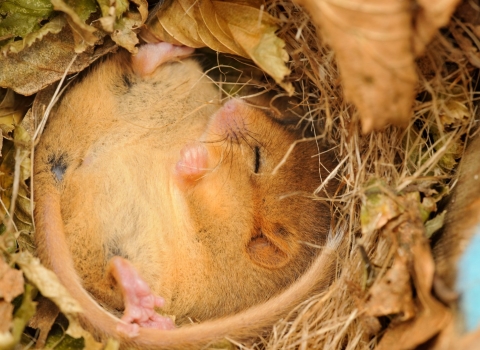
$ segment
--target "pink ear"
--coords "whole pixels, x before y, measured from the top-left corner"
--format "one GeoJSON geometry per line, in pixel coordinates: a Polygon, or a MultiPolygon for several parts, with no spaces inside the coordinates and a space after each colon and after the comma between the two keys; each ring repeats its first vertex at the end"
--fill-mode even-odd
{"type": "Polygon", "coordinates": [[[194,52],[194,48],[183,46],[178,46],[163,42],[160,43],[146,44],[140,47],[138,53],[134,56],[132,56],[132,65],[135,73],[141,76],[147,76],[151,74],[162,64],[168,61],[189,56],[194,52]]]}
{"type": "Polygon", "coordinates": [[[208,152],[206,148],[203,144],[199,143],[194,143],[185,146],[180,152],[181,158],[177,163],[175,169],[176,174],[179,180],[184,184],[193,184],[203,176],[207,173],[208,159],[208,152]]]}

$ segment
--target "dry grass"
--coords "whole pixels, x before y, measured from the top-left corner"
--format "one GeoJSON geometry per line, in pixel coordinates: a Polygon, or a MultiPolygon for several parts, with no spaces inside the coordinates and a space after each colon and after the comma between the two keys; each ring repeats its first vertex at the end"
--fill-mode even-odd
{"type": "Polygon", "coordinates": [[[363,247],[381,276],[391,262],[392,253],[390,243],[380,239],[378,231],[362,235],[360,224],[360,210],[368,184],[373,179],[381,179],[393,194],[420,190],[422,196],[428,196],[429,190],[446,193],[454,187],[455,161],[461,157],[465,144],[475,125],[476,76],[478,72],[469,63],[466,57],[456,46],[455,42],[448,29],[438,36],[429,47],[424,57],[418,61],[420,81],[411,123],[404,129],[389,126],[384,132],[362,135],[356,110],[343,98],[339,73],[335,64],[334,55],[318,37],[316,30],[305,13],[289,1],[270,0],[266,9],[282,21],[280,35],[287,43],[288,51],[293,59],[291,63],[292,74],[290,78],[306,112],[304,118],[323,125],[323,133],[317,138],[328,140],[333,145],[339,164],[334,174],[340,181],[340,191],[334,198],[320,199],[330,201],[337,217],[336,227],[348,226],[348,252],[339,258],[339,270],[337,279],[327,291],[312,297],[293,311],[290,317],[277,323],[271,335],[246,348],[291,349],[373,349],[381,334],[381,327],[363,316],[362,306],[367,293],[366,264],[360,252],[359,245],[363,247]]]}

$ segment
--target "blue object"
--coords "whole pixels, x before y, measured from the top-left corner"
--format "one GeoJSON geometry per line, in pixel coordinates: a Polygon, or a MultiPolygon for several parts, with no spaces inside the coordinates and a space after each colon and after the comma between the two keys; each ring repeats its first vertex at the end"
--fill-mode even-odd
{"type": "Polygon", "coordinates": [[[475,330],[480,324],[480,225],[476,227],[475,232],[463,254],[459,260],[458,269],[458,273],[456,285],[456,289],[460,294],[460,307],[464,317],[466,330],[467,332],[475,330]]]}

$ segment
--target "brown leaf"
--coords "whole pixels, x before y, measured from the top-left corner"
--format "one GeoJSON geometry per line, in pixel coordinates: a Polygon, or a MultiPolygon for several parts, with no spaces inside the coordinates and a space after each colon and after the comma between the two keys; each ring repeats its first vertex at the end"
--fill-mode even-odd
{"type": "Polygon", "coordinates": [[[111,35],[112,40],[114,40],[118,45],[123,47],[132,53],[136,53],[139,49],[135,47],[139,42],[137,35],[133,30],[141,26],[141,22],[137,19],[126,18],[122,18],[116,23],[114,32],[111,35]]]}
{"type": "Polygon", "coordinates": [[[132,10],[128,11],[126,15],[117,19],[112,26],[114,30],[110,37],[119,45],[123,47],[132,53],[136,53],[139,50],[136,46],[139,42],[136,31],[138,29],[144,24],[148,16],[148,3],[144,0],[132,0],[133,3],[137,5],[137,9],[138,13],[132,10]]]}
{"type": "Polygon", "coordinates": [[[291,84],[284,82],[284,78],[291,72],[285,65],[289,58],[287,53],[284,49],[285,43],[275,35],[277,28],[276,20],[267,13],[260,7],[261,3],[255,0],[246,2],[245,1],[179,0],[173,2],[168,6],[160,10],[148,23],[140,35],[147,42],[163,41],[198,48],[207,46],[217,51],[234,54],[253,60],[262,70],[268,74],[290,94],[294,92],[291,84]]]}
{"type": "Polygon", "coordinates": [[[44,348],[47,337],[56,319],[59,314],[59,310],[54,303],[45,297],[41,296],[38,300],[37,309],[36,313],[29,322],[29,327],[40,330],[40,333],[35,344],[35,348],[40,349],[44,348]]]}
{"type": "Polygon", "coordinates": [[[367,235],[374,231],[383,227],[392,219],[396,217],[400,214],[400,209],[394,194],[390,191],[387,188],[381,181],[376,180],[372,180],[365,192],[365,198],[362,200],[362,204],[360,218],[362,230],[362,234],[367,235]]]}
{"type": "Polygon", "coordinates": [[[315,24],[322,30],[336,54],[343,81],[346,97],[355,104],[360,113],[363,132],[379,129],[390,123],[405,126],[410,119],[417,80],[414,58],[421,53],[439,27],[446,24],[459,0],[447,0],[436,2],[426,0],[418,1],[419,11],[414,12],[409,1],[386,0],[382,1],[372,0],[357,0],[337,2],[309,0],[295,0],[309,11],[315,24]]]}
{"type": "MultiPolygon", "coordinates": [[[[75,54],[74,49],[75,45],[72,32],[70,28],[66,27],[57,35],[47,34],[42,41],[37,41],[30,47],[25,49],[17,54],[0,55],[0,87],[10,88],[23,95],[32,95],[53,82],[60,80],[75,54]]],[[[113,45],[109,44],[102,48],[102,50],[94,53],[93,48],[88,50],[77,56],[69,71],[70,74],[81,71],[88,66],[98,57],[112,50],[113,45]]]]}
{"type": "Polygon", "coordinates": [[[13,306],[10,302],[2,301],[0,301],[0,334],[9,332],[12,326],[12,322],[13,306]]]}
{"type": "Polygon", "coordinates": [[[6,263],[2,257],[0,257],[0,298],[3,298],[6,302],[10,302],[17,296],[24,292],[24,281],[22,272],[18,270],[12,268],[6,263]]]}
{"type": "Polygon", "coordinates": [[[413,26],[414,32],[412,36],[415,55],[418,56],[424,52],[426,46],[431,40],[439,28],[446,25],[449,21],[458,4],[460,3],[460,0],[444,0],[440,1],[418,0],[416,3],[417,8],[413,26]]]}
{"type": "Polygon", "coordinates": [[[50,299],[58,306],[60,310],[67,318],[69,322],[69,326],[66,333],[75,338],[83,337],[85,339],[86,349],[101,349],[101,344],[95,341],[92,335],[83,329],[79,322],[77,314],[82,312],[80,304],[73,298],[70,295],[54,273],[43,266],[40,262],[38,258],[35,258],[26,252],[21,252],[14,256],[16,262],[21,268],[28,280],[34,284],[44,296],[50,299]]]}
{"type": "Polygon", "coordinates": [[[369,291],[368,300],[364,307],[366,315],[373,316],[381,316],[397,314],[401,314],[399,319],[404,320],[411,319],[415,314],[415,310],[413,300],[409,273],[407,264],[408,260],[406,256],[402,254],[397,254],[394,261],[393,265],[382,278],[373,285],[369,291]]]}
{"type": "Polygon", "coordinates": [[[173,1],[166,9],[158,19],[165,30],[177,41],[187,46],[197,48],[204,47],[205,45],[201,40],[198,34],[196,22],[193,18],[186,13],[179,1],[173,1]]]}
{"type": "Polygon", "coordinates": [[[193,9],[197,12],[195,17],[203,19],[198,21],[197,22],[197,29],[200,37],[205,44],[212,49],[220,52],[234,54],[237,52],[241,52],[246,55],[235,43],[231,43],[230,39],[220,28],[217,21],[213,4],[209,1],[202,1],[193,9]],[[216,32],[216,35],[212,34],[216,32]]]}
{"type": "Polygon", "coordinates": [[[28,279],[31,282],[39,289],[43,296],[47,297],[53,301],[66,315],[80,313],[82,310],[77,301],[70,296],[67,291],[59,281],[57,277],[54,273],[43,266],[38,259],[25,252],[22,252],[15,255],[15,261],[18,263],[28,279]]]}
{"type": "Polygon", "coordinates": [[[414,194],[406,194],[403,206],[406,210],[402,215],[404,220],[391,231],[398,239],[400,248],[411,260],[411,273],[417,295],[416,303],[418,311],[414,319],[403,322],[392,322],[382,338],[377,348],[379,350],[412,349],[430,339],[446,327],[451,319],[451,314],[446,307],[431,295],[435,266],[428,242],[426,238],[418,207],[418,196],[414,194]]]}
{"type": "Polygon", "coordinates": [[[417,79],[415,71],[414,56],[411,49],[411,21],[410,2],[393,0],[377,1],[354,0],[347,2],[334,2],[307,0],[297,0],[298,3],[304,5],[311,14],[316,25],[321,27],[329,43],[335,51],[342,76],[346,97],[356,105],[360,113],[363,131],[368,132],[374,129],[379,129],[390,123],[405,125],[409,119],[415,93],[414,90],[417,79]]]}

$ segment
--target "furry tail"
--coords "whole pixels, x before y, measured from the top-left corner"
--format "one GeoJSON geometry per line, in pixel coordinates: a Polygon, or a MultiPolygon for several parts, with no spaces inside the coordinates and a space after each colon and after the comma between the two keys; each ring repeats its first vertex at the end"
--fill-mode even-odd
{"type": "Polygon", "coordinates": [[[48,191],[48,186],[43,186],[44,190],[38,196],[36,215],[38,242],[43,255],[66,288],[74,298],[78,300],[84,311],[82,319],[92,326],[95,330],[107,336],[118,339],[126,345],[146,349],[196,349],[219,341],[227,337],[239,340],[243,340],[258,335],[287,314],[293,308],[304,300],[309,294],[330,282],[332,278],[331,272],[344,236],[344,230],[330,233],[326,245],[306,273],[286,290],[280,294],[264,303],[253,307],[233,316],[205,322],[168,331],[144,328],[140,328],[139,334],[134,337],[130,337],[118,330],[118,326],[122,321],[107,312],[96,303],[83,287],[74,267],[73,260],[66,240],[60,205],[60,196],[53,184],[48,191]]]}

